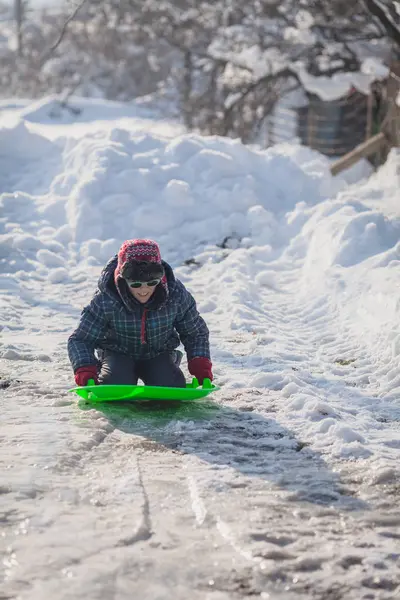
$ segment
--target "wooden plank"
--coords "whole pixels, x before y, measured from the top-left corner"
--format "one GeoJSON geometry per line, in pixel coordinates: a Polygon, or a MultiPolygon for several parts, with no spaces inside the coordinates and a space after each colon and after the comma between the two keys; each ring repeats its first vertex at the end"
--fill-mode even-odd
{"type": "Polygon", "coordinates": [[[384,133],[381,132],[358,146],[353,150],[333,163],[330,168],[331,174],[336,175],[342,171],[349,168],[362,158],[367,157],[379,151],[383,146],[387,144],[387,139],[384,133]]]}

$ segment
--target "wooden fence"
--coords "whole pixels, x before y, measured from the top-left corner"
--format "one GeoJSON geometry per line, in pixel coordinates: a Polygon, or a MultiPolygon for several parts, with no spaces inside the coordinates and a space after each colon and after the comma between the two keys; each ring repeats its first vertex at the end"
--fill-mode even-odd
{"type": "Polygon", "coordinates": [[[334,159],[331,168],[332,175],[350,167],[362,158],[368,158],[374,166],[378,166],[384,162],[391,147],[400,146],[400,61],[392,65],[387,80],[372,86],[370,94],[367,96],[353,90],[348,96],[333,102],[324,102],[312,96],[308,105],[301,108],[293,108],[281,104],[269,118],[264,133],[266,146],[296,139],[334,159]]]}
{"type": "Polygon", "coordinates": [[[331,173],[335,175],[344,170],[349,168],[362,158],[372,158],[373,163],[377,166],[384,162],[391,147],[400,147],[400,63],[396,63],[392,68],[383,88],[382,109],[382,116],[379,125],[379,132],[374,135],[371,127],[367,129],[365,142],[356,146],[353,150],[336,161],[331,166],[331,173]]]}

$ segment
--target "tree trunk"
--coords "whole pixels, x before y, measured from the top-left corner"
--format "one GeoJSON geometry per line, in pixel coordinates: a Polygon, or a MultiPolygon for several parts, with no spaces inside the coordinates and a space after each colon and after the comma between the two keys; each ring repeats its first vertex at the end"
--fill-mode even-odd
{"type": "Polygon", "coordinates": [[[16,29],[17,53],[18,57],[22,57],[23,53],[22,27],[23,19],[24,6],[23,5],[23,0],[15,0],[14,9],[16,29]]]}
{"type": "Polygon", "coordinates": [[[182,99],[184,124],[190,131],[193,127],[193,117],[190,100],[191,100],[192,87],[193,83],[192,78],[193,72],[192,55],[190,51],[186,51],[184,55],[184,71],[183,80],[182,99]]]}

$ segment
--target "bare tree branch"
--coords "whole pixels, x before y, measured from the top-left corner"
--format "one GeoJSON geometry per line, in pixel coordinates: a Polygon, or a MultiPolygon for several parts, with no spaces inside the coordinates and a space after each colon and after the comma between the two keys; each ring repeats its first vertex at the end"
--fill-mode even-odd
{"type": "Polygon", "coordinates": [[[76,16],[78,12],[83,6],[86,2],[86,0],[81,0],[81,2],[77,5],[71,14],[64,23],[57,39],[43,54],[39,61],[41,68],[54,52],[61,43],[64,37],[67,30],[69,24],[76,16]]]}
{"type": "Polygon", "coordinates": [[[261,86],[267,86],[279,80],[287,80],[291,78],[294,78],[298,80],[300,85],[300,80],[297,74],[291,68],[286,68],[274,74],[268,74],[253,82],[245,89],[241,91],[237,98],[230,105],[224,112],[224,117],[225,129],[224,136],[228,133],[230,118],[235,108],[243,102],[247,96],[257,88],[261,86]]]}
{"type": "Polygon", "coordinates": [[[393,15],[395,14],[394,9],[394,3],[393,6],[393,11],[390,10],[390,6],[381,5],[383,3],[378,0],[363,0],[369,12],[377,18],[383,26],[388,34],[396,43],[400,48],[400,23],[396,23],[393,15]]]}

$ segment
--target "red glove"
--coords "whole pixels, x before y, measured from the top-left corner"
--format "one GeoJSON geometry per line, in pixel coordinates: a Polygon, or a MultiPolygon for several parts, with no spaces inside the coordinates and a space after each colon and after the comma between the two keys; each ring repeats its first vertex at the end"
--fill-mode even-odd
{"type": "Polygon", "coordinates": [[[199,384],[202,385],[205,378],[213,380],[212,367],[212,363],[208,358],[204,357],[196,357],[188,361],[188,369],[191,374],[198,379],[199,384]]]}
{"type": "Polygon", "coordinates": [[[86,386],[88,381],[92,378],[94,380],[96,385],[98,383],[97,366],[84,366],[86,367],[81,367],[76,370],[75,375],[75,381],[78,386],[86,386]]]}

